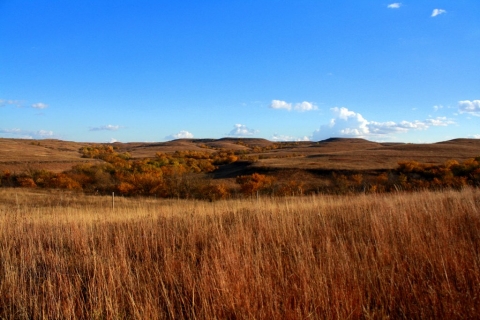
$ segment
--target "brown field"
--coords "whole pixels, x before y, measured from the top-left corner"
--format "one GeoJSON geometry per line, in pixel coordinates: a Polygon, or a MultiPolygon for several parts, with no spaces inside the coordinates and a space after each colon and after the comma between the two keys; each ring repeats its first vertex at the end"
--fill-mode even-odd
{"type": "Polygon", "coordinates": [[[57,191],[32,191],[4,188],[0,192],[0,319],[396,319],[472,319],[480,317],[480,194],[478,189],[467,188],[455,191],[335,196],[318,195],[306,197],[205,202],[201,201],[117,198],[114,210],[110,198],[57,191]]]}
{"type": "Polygon", "coordinates": [[[70,169],[72,166],[83,163],[95,163],[99,162],[98,160],[81,158],[79,151],[80,147],[87,145],[89,143],[81,143],[56,140],[38,140],[16,139],[10,139],[0,138],[0,171],[8,170],[14,172],[20,172],[30,170],[37,170],[42,169],[54,172],[60,172],[70,169]]]}
{"type": "MultiPolygon", "coordinates": [[[[280,171],[285,169],[306,170],[382,170],[395,168],[400,161],[413,160],[424,163],[441,164],[450,159],[461,161],[480,155],[480,139],[457,139],[438,143],[426,144],[378,143],[360,139],[346,139],[334,138],[318,142],[288,142],[276,143],[261,139],[246,139],[225,138],[221,139],[185,139],[159,143],[124,143],[104,144],[118,147],[119,152],[129,152],[133,158],[141,158],[154,157],[157,152],[169,153],[188,150],[192,151],[243,150],[253,157],[258,157],[257,161],[247,166],[218,168],[223,172],[233,170],[235,174],[242,174],[242,170],[248,172],[262,170],[280,171]],[[275,145],[279,148],[267,150],[275,145]]],[[[55,172],[59,172],[69,169],[74,165],[84,163],[95,163],[99,160],[81,158],[79,151],[80,147],[92,144],[54,140],[36,140],[6,139],[0,138],[0,171],[7,170],[18,172],[35,169],[44,169],[55,172]]]]}

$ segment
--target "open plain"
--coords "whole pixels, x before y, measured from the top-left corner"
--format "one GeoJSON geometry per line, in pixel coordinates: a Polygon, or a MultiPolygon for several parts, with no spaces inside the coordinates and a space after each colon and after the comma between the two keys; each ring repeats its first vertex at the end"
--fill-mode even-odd
{"type": "MultiPolygon", "coordinates": [[[[0,318],[14,319],[370,319],[477,318],[480,314],[480,192],[464,178],[455,188],[442,187],[434,190],[403,191],[395,185],[393,192],[383,193],[376,189],[354,189],[341,173],[349,172],[354,180],[367,174],[380,173],[380,178],[405,160],[404,169],[414,172],[414,179],[420,179],[418,173],[429,168],[470,168],[477,171],[480,140],[459,139],[430,145],[377,143],[359,139],[331,139],[319,142],[275,143],[259,139],[182,140],[151,144],[139,143],[95,145],[54,140],[24,140],[0,139],[2,181],[13,172],[22,172],[37,184],[22,188],[3,186],[0,190],[0,318]],[[155,182],[171,189],[180,183],[191,186],[194,180],[199,186],[216,181],[244,181],[238,177],[261,177],[257,183],[285,178],[298,190],[300,182],[333,172],[332,189],[343,179],[350,187],[337,195],[320,192],[283,194],[263,193],[254,197],[230,196],[224,199],[212,197],[207,201],[165,195],[164,199],[150,196],[118,197],[82,192],[74,188],[39,188],[41,181],[50,175],[56,181],[72,168],[83,168],[105,178],[105,172],[114,172],[116,165],[127,167],[138,165],[132,174],[145,185],[155,182]],[[187,180],[182,176],[176,180],[144,180],[160,170],[145,171],[146,164],[167,163],[166,168],[175,168],[184,156],[186,162],[208,158],[204,153],[230,154],[231,161],[210,167],[209,179],[187,180]],[[99,158],[85,157],[86,152],[106,150],[108,155],[99,158]]],[[[445,179],[452,179],[450,171],[446,170],[445,179]]]]}

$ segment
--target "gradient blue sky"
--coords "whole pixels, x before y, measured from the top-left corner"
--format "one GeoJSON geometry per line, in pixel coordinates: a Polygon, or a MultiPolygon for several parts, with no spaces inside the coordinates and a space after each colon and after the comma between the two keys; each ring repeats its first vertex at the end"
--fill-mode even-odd
{"type": "Polygon", "coordinates": [[[480,138],[480,0],[347,1],[343,0],[311,1],[242,0],[206,1],[68,1],[0,0],[0,138],[50,138],[89,142],[163,141],[178,138],[258,137],[273,140],[320,140],[332,137],[360,137],[375,141],[434,142],[456,138],[480,138]]]}

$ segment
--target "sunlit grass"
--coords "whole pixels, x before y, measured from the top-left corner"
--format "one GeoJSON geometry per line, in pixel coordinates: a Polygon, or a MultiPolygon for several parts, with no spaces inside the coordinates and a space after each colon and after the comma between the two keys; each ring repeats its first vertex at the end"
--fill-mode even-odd
{"type": "Polygon", "coordinates": [[[460,191],[405,193],[383,195],[319,196],[273,199],[267,198],[210,202],[201,201],[116,198],[113,210],[111,198],[59,192],[40,193],[15,189],[0,189],[0,317],[7,318],[154,319],[177,318],[222,319],[389,318],[476,318],[480,313],[480,193],[473,188],[460,191]]]}

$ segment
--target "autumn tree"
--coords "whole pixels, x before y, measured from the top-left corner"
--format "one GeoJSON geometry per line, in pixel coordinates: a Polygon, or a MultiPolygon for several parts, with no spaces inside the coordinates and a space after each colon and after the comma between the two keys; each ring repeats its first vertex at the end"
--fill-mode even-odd
{"type": "Polygon", "coordinates": [[[243,175],[236,178],[236,182],[240,185],[241,192],[245,195],[252,195],[259,191],[265,190],[271,187],[274,178],[257,173],[255,173],[251,175],[243,175]]]}

